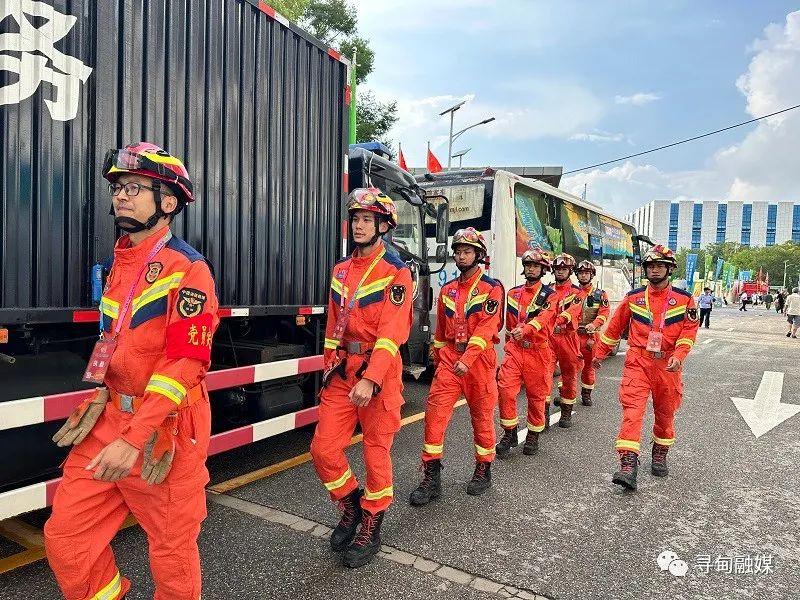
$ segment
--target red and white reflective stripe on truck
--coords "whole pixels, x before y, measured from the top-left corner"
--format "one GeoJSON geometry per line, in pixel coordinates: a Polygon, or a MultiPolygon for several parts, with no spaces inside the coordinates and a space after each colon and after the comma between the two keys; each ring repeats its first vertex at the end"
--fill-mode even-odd
{"type": "MultiPolygon", "coordinates": [[[[66,418],[82,401],[93,393],[90,389],[66,393],[21,399],[0,403],[0,430],[9,429],[66,418]]],[[[264,363],[209,372],[206,378],[208,389],[212,391],[319,371],[323,368],[323,355],[264,363]]]]}
{"type": "MultiPolygon", "coordinates": [[[[318,408],[314,407],[211,436],[209,451],[209,455],[213,455],[258,441],[317,422],[318,418],[318,408]]],[[[59,478],[0,493],[0,520],[28,512],[45,508],[52,504],[56,489],[62,479],[59,478]]]]}

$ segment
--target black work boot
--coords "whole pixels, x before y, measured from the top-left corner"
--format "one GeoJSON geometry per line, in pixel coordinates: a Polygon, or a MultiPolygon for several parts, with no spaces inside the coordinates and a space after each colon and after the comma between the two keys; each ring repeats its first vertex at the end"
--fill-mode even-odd
{"type": "Polygon", "coordinates": [[[592,406],[592,399],[591,397],[592,393],[592,389],[588,388],[581,388],[581,401],[584,406],[592,406]]]}
{"type": "Polygon", "coordinates": [[[346,566],[351,568],[355,568],[363,566],[369,563],[378,552],[381,546],[380,529],[385,514],[385,510],[374,514],[367,511],[363,511],[359,532],[347,549],[344,555],[343,561],[346,566]]]}
{"type": "Polygon", "coordinates": [[[339,501],[338,506],[341,513],[341,518],[337,526],[333,531],[330,540],[331,549],[335,552],[342,552],[349,546],[356,534],[357,529],[362,517],[362,510],[360,504],[360,499],[363,494],[362,489],[357,489],[339,501]]]}
{"type": "Polygon", "coordinates": [[[560,396],[557,396],[553,398],[552,403],[555,406],[561,406],[560,396]]]}
{"type": "Polygon", "coordinates": [[[528,430],[526,438],[523,449],[523,454],[528,456],[536,454],[538,450],[539,446],[539,432],[528,430]]]}
{"type": "Polygon", "coordinates": [[[516,426],[512,429],[505,429],[502,438],[496,446],[496,454],[498,458],[504,458],[508,456],[510,451],[510,448],[518,446],[518,436],[516,426]]]}
{"type": "Polygon", "coordinates": [[[472,478],[468,484],[466,490],[467,494],[475,496],[483,494],[491,485],[491,462],[476,462],[475,470],[472,478]]]}
{"type": "Polygon", "coordinates": [[[562,428],[567,428],[571,427],[572,423],[571,419],[573,406],[571,404],[561,403],[561,413],[560,418],[558,422],[558,426],[562,428]]]}
{"type": "Polygon", "coordinates": [[[545,430],[549,429],[550,427],[550,411],[551,403],[549,399],[545,402],[544,414],[545,418],[545,430]]]}
{"type": "Polygon", "coordinates": [[[440,475],[442,466],[440,458],[423,462],[423,480],[415,490],[410,494],[410,503],[415,506],[420,506],[428,504],[432,500],[441,496],[441,482],[440,475]]]}
{"type": "Polygon", "coordinates": [[[638,470],[638,454],[629,450],[624,450],[620,452],[620,470],[613,474],[612,482],[622,486],[630,490],[636,490],[637,486],[636,482],[638,470]]]}
{"type": "Polygon", "coordinates": [[[668,446],[656,443],[653,443],[652,453],[651,472],[654,476],[663,477],[668,476],[667,455],[670,446],[668,446]]]}

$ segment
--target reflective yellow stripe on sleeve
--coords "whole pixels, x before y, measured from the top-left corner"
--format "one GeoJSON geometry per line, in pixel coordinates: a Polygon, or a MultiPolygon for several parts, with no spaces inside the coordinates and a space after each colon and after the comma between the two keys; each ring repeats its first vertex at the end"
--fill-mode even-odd
{"type": "Polygon", "coordinates": [[[605,344],[609,346],[613,346],[617,344],[620,340],[618,339],[614,339],[607,337],[604,333],[600,333],[600,341],[605,344]]]}
{"type": "Polygon", "coordinates": [[[153,374],[145,390],[147,392],[157,393],[162,395],[173,401],[176,405],[180,405],[187,392],[186,388],[179,382],[171,378],[158,374],[153,374]]]}
{"type": "Polygon", "coordinates": [[[338,346],[338,341],[335,339],[329,338],[325,338],[324,347],[327,350],[335,350],[338,346]]]}
{"type": "Polygon", "coordinates": [[[473,336],[468,340],[468,345],[475,345],[479,347],[483,350],[487,349],[487,344],[486,340],[478,336],[473,336]]]}
{"type": "Polygon", "coordinates": [[[684,345],[689,346],[690,348],[694,346],[694,341],[688,338],[681,338],[676,341],[675,346],[684,345]]]}
{"type": "Polygon", "coordinates": [[[531,319],[533,320],[528,321],[528,324],[535,328],[537,331],[541,331],[542,327],[541,323],[536,319],[531,319]]]}
{"type": "Polygon", "coordinates": [[[441,348],[445,347],[447,344],[447,342],[438,340],[434,340],[434,347],[438,349],[441,348]]]}
{"type": "Polygon", "coordinates": [[[393,357],[397,355],[398,349],[398,345],[392,340],[388,338],[380,338],[375,342],[374,350],[383,349],[389,352],[393,357]]]}

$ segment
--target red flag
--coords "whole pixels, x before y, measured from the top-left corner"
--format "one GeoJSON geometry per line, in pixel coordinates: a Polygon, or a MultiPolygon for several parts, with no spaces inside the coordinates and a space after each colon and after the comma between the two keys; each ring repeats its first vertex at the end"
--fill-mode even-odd
{"type": "Polygon", "coordinates": [[[401,146],[399,150],[398,160],[398,164],[403,170],[408,171],[408,169],[404,156],[401,146]]]}
{"type": "Polygon", "coordinates": [[[440,163],[433,153],[431,151],[428,147],[427,158],[427,168],[430,173],[437,173],[442,171],[443,169],[440,163]]]}

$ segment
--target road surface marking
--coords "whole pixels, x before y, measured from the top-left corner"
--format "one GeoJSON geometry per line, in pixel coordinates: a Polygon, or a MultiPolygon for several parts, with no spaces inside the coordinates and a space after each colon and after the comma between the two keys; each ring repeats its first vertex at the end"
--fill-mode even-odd
{"type": "Polygon", "coordinates": [[[800,412],[800,405],[780,403],[783,387],[784,373],[780,372],[765,371],[754,398],[750,399],[732,397],[731,399],[744,420],[757,439],[784,421],[800,412]]]}

